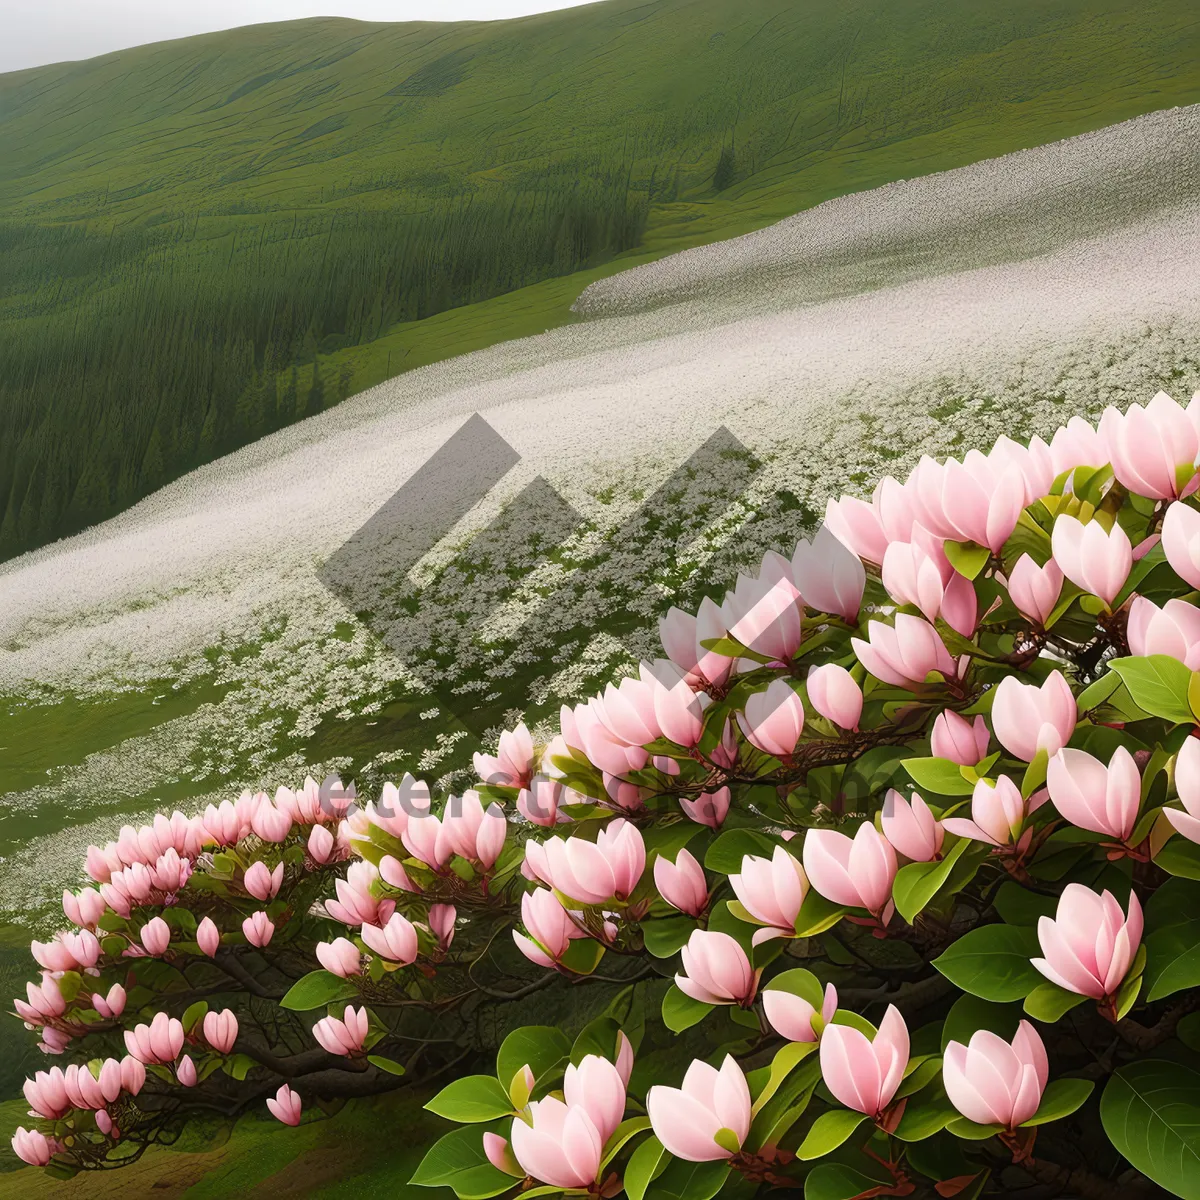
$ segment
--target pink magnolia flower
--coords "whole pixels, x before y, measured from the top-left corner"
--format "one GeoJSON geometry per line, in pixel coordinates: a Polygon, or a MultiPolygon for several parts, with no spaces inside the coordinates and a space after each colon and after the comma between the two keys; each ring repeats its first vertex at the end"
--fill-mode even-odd
{"type": "Polygon", "coordinates": [[[705,641],[715,641],[726,633],[724,618],[718,606],[707,596],[701,603],[695,616],[673,607],[660,622],[660,636],[668,658],[682,670],[690,683],[703,688],[721,687],[727,682],[735,661],[732,657],[715,653],[701,645],[705,641]]]}
{"type": "Polygon", "coordinates": [[[68,920],[73,924],[82,928],[93,929],[104,912],[106,907],[103,897],[94,888],[85,888],[76,894],[66,889],[63,893],[63,910],[68,920]]]}
{"type": "Polygon", "coordinates": [[[499,1135],[492,1132],[485,1132],[483,1136],[483,1145],[486,1156],[491,1164],[499,1170],[516,1178],[524,1178],[526,1172],[517,1161],[510,1147],[508,1140],[499,1135]]]}
{"type": "Polygon", "coordinates": [[[587,1110],[580,1106],[571,1106],[552,1096],[529,1104],[527,1121],[518,1118],[513,1122],[511,1148],[522,1170],[533,1178],[551,1186],[564,1189],[586,1189],[594,1183],[599,1172],[603,1149],[603,1139],[587,1110]]]}
{"type": "Polygon", "coordinates": [[[914,792],[910,802],[894,789],[889,789],[886,795],[881,817],[883,835],[896,851],[915,862],[933,861],[939,856],[944,838],[944,829],[920,795],[914,792]]]}
{"type": "Polygon", "coordinates": [[[1065,746],[1074,731],[1078,718],[1076,701],[1069,685],[1059,670],[1054,670],[1041,685],[1024,684],[1015,676],[1006,676],[996,688],[991,715],[993,728],[1003,747],[1022,761],[1031,762],[1042,749],[1051,757],[1065,746]]]}
{"type": "Polygon", "coordinates": [[[612,732],[601,717],[605,714],[603,699],[597,697],[572,709],[564,705],[560,713],[560,721],[564,738],[569,748],[580,751],[585,759],[606,772],[619,776],[643,768],[648,758],[648,752],[640,745],[632,745],[612,732]]]}
{"type": "Polygon", "coordinates": [[[349,1057],[362,1053],[369,1030],[369,1016],[365,1006],[356,1009],[347,1004],[341,1020],[330,1015],[316,1022],[312,1031],[315,1038],[322,1047],[331,1054],[349,1057]]]}
{"type": "Polygon", "coordinates": [[[1115,995],[1129,970],[1141,940],[1144,917],[1136,893],[1131,892],[1127,917],[1113,895],[1107,890],[1100,895],[1080,883],[1068,883],[1060,896],[1055,918],[1040,917],[1038,935],[1044,957],[1031,959],[1034,967],[1054,983],[1074,993],[1098,999],[1115,995]]]}
{"type": "Polygon", "coordinates": [[[529,936],[514,930],[513,937],[518,948],[526,958],[540,966],[551,967],[559,963],[569,947],[571,941],[587,935],[575,923],[552,892],[539,889],[522,896],[522,921],[529,936]]]}
{"type": "Polygon", "coordinates": [[[1162,526],[1162,546],[1168,562],[1177,575],[1194,588],[1200,587],[1200,512],[1189,505],[1177,502],[1168,506],[1162,526]]]}
{"type": "Polygon", "coordinates": [[[219,929],[210,917],[205,916],[199,923],[197,927],[197,942],[200,949],[205,955],[211,958],[215,956],[220,945],[221,937],[219,929]]]}
{"type": "Polygon", "coordinates": [[[800,541],[797,545],[791,561],[792,577],[806,605],[818,611],[840,616],[848,622],[856,624],[865,588],[865,570],[859,558],[840,541],[832,530],[823,525],[818,531],[812,542],[800,541]]]}
{"type": "MultiPolygon", "coordinates": [[[[337,898],[325,900],[325,909],[334,919],[351,926],[367,923],[383,925],[395,910],[395,901],[389,898],[380,898],[374,894],[380,871],[371,863],[365,860],[354,862],[348,869],[345,879],[337,879],[334,883],[337,898]]],[[[412,821],[408,829],[436,822],[438,818],[430,816],[412,821]]]]}
{"type": "Polygon", "coordinates": [[[169,847],[154,863],[149,872],[154,888],[168,895],[173,895],[185,887],[192,872],[192,865],[189,859],[181,857],[173,847],[169,847]]]}
{"type": "Polygon", "coordinates": [[[872,1041],[857,1028],[832,1023],[827,1025],[820,1040],[820,1063],[824,1082],[836,1099],[847,1107],[872,1117],[878,1121],[890,1103],[903,1077],[910,1053],[909,1034],[902,1016],[894,1006],[890,1005],[872,1041]]]}
{"type": "Polygon", "coordinates": [[[198,1080],[195,1064],[189,1055],[184,1055],[178,1064],[175,1071],[177,1082],[183,1087],[194,1087],[198,1080]]]}
{"type": "Polygon", "coordinates": [[[827,502],[824,525],[846,547],[860,558],[881,565],[888,543],[894,541],[910,541],[916,513],[910,492],[894,478],[887,476],[877,483],[870,503],[848,496],[827,502]]]}
{"type": "Polygon", "coordinates": [[[743,949],[732,936],[721,932],[696,929],[691,935],[681,954],[684,972],[675,976],[675,984],[691,998],[713,1005],[736,1004],[748,1007],[754,997],[757,986],[757,977],[743,949]]]}
{"type": "Polygon", "coordinates": [[[830,663],[810,669],[806,682],[806,690],[812,707],[822,716],[840,728],[849,731],[857,731],[863,705],[863,694],[858,684],[844,667],[830,663]]]}
{"type": "Polygon", "coordinates": [[[402,913],[394,913],[381,928],[365,922],[362,927],[361,935],[367,947],[386,960],[405,966],[415,961],[418,953],[418,940],[415,927],[402,913]]]}
{"type": "Polygon", "coordinates": [[[264,841],[278,844],[285,841],[291,832],[293,822],[291,814],[287,811],[278,807],[264,796],[251,817],[251,830],[264,841]]]}
{"type": "Polygon", "coordinates": [[[808,890],[809,882],[799,861],[783,847],[776,846],[771,859],[750,855],[743,856],[740,872],[729,876],[729,881],[739,902],[751,917],[766,927],[757,931],[753,937],[754,944],[780,936],[794,935],[796,920],[808,890]]]}
{"type": "Polygon", "coordinates": [[[32,1025],[40,1025],[62,1014],[66,1007],[66,1002],[54,977],[48,972],[43,974],[41,983],[26,982],[27,1002],[18,998],[13,1001],[16,1013],[23,1020],[32,1025]]]}
{"type": "Polygon", "coordinates": [[[634,1064],[634,1054],[632,1044],[623,1031],[618,1031],[617,1038],[617,1051],[615,1065],[624,1085],[628,1087],[634,1064]]]}
{"type": "Polygon", "coordinates": [[[534,776],[531,780],[528,788],[520,791],[517,800],[518,811],[531,823],[544,827],[550,827],[556,824],[569,822],[570,818],[565,814],[559,814],[559,807],[564,789],[560,781],[548,779],[544,776],[534,776]]]}
{"type": "Polygon", "coordinates": [[[675,908],[694,917],[698,917],[705,911],[708,901],[708,888],[704,870],[693,856],[685,849],[680,849],[674,863],[661,855],[654,862],[654,878],[656,886],[664,899],[675,908]]]}
{"type": "Polygon", "coordinates": [[[441,832],[454,853],[477,864],[485,871],[490,870],[495,863],[503,847],[507,830],[507,821],[502,808],[494,802],[484,809],[477,792],[468,789],[461,798],[449,797],[441,825],[441,832]]]}
{"type": "Polygon", "coordinates": [[[119,984],[113,984],[105,997],[95,992],[92,996],[92,1006],[102,1017],[110,1019],[120,1016],[124,1010],[127,998],[125,988],[119,984]]]}
{"type": "Polygon", "coordinates": [[[208,1045],[221,1054],[227,1054],[232,1050],[238,1034],[239,1024],[236,1016],[229,1008],[219,1012],[211,1011],[205,1014],[203,1025],[203,1036],[208,1045]]]}
{"type": "Polygon", "coordinates": [[[170,928],[162,918],[154,917],[141,929],[140,940],[147,954],[153,957],[158,957],[165,953],[169,945],[171,936],[170,928]]]}
{"type": "MultiPolygon", "coordinates": [[[[624,900],[630,896],[640,881],[645,865],[645,844],[638,828],[619,817],[598,833],[594,844],[576,836],[566,839],[550,838],[541,846],[547,882],[564,895],[585,904],[601,904],[613,899],[624,900]]],[[[532,844],[527,843],[527,855],[532,844]]]]}
{"type": "Polygon", "coordinates": [[[55,1120],[61,1117],[73,1106],[67,1091],[64,1074],[60,1068],[55,1067],[48,1071],[37,1071],[33,1079],[26,1079],[23,1085],[24,1096],[33,1113],[46,1119],[55,1120]]]}
{"type": "Polygon", "coordinates": [[[347,978],[360,973],[361,954],[357,946],[346,938],[339,937],[330,942],[319,942],[315,948],[315,954],[322,967],[329,972],[342,978],[347,978]]]}
{"type": "Polygon", "coordinates": [[[836,904],[866,909],[884,922],[891,916],[891,890],[898,867],[895,850],[870,822],[863,821],[853,838],[833,830],[811,829],[806,833],[803,848],[803,865],[809,881],[819,894],[836,904]]]}
{"type": "Polygon", "coordinates": [[[60,1054],[72,1040],[70,1035],[47,1024],[41,1031],[42,1039],[38,1044],[39,1050],[46,1054],[60,1054]]]}
{"type": "Polygon", "coordinates": [[[1023,554],[1014,566],[1008,578],[1008,589],[1010,598],[1017,609],[1040,627],[1044,627],[1060,598],[1064,576],[1059,564],[1052,558],[1041,568],[1028,554],[1023,554]]]}
{"type": "Polygon", "coordinates": [[[931,734],[931,748],[934,756],[941,757],[963,766],[974,766],[987,757],[990,739],[990,734],[983,716],[976,716],[973,724],[952,710],[945,710],[935,720],[931,734]]]}
{"type": "Polygon", "coordinates": [[[108,843],[104,849],[91,844],[86,852],[85,869],[89,877],[98,884],[108,882],[113,872],[121,870],[124,864],[117,850],[115,843],[108,843]]]}
{"type": "Polygon", "coordinates": [[[410,879],[401,862],[392,856],[388,855],[380,859],[379,870],[379,875],[384,884],[397,889],[414,894],[419,893],[421,889],[410,879]]]}
{"type": "Polygon", "coordinates": [[[1104,438],[1082,417],[1075,416],[1070,419],[1065,427],[1060,427],[1053,436],[1050,446],[1052,465],[1055,476],[1079,466],[1100,467],[1110,462],[1110,454],[1104,438]]]}
{"type": "Polygon", "coordinates": [[[1193,670],[1200,668],[1200,609],[1178,598],[1169,599],[1162,609],[1143,596],[1136,596],[1130,606],[1127,630],[1127,637],[1132,654],[1139,656],[1161,654],[1176,658],[1193,670]]]}
{"type": "Polygon", "coordinates": [[[1044,789],[1026,801],[1015,783],[1006,776],[1000,776],[994,786],[987,779],[980,779],[975,785],[972,796],[970,819],[951,817],[943,821],[944,828],[957,836],[983,842],[998,847],[1014,845],[1021,836],[1027,819],[1049,797],[1044,789]]]}
{"type": "Polygon", "coordinates": [[[1050,797],[1060,814],[1078,828],[1100,833],[1124,842],[1132,835],[1138,816],[1141,797],[1141,778],[1136,762],[1127,749],[1119,746],[1113,754],[1108,767],[1083,750],[1062,749],[1048,763],[1047,784],[1050,797]]]}
{"type": "Polygon", "coordinates": [[[747,740],[758,749],[777,758],[786,758],[794,752],[804,727],[804,706],[799,696],[785,679],[775,678],[764,691],[754,692],[746,699],[743,711],[737,714],[737,720],[747,740]]]}
{"type": "Polygon", "coordinates": [[[1174,785],[1185,811],[1164,808],[1163,812],[1175,830],[1190,841],[1200,843],[1200,739],[1188,736],[1177,754],[1174,772],[1174,785]]]}
{"type": "Polygon", "coordinates": [[[781,559],[781,568],[776,571],[765,570],[757,580],[739,574],[734,589],[727,594],[721,609],[730,636],[750,650],[778,663],[790,660],[802,641],[802,602],[791,576],[790,563],[781,559]]]}
{"type": "Polygon", "coordinates": [[[944,1053],[942,1076],[947,1095],[956,1110],[969,1120],[982,1125],[1000,1125],[1011,1131],[1033,1116],[1039,1106],[1049,1075],[1048,1059],[1042,1040],[1030,1023],[1022,1019],[1011,1043],[989,1030],[978,1030],[967,1045],[951,1040],[944,1053]]]}
{"type": "Polygon", "coordinates": [[[246,870],[243,879],[243,885],[248,894],[259,901],[267,902],[273,899],[278,893],[283,880],[284,865],[281,861],[272,872],[264,863],[258,860],[246,870]]]}
{"type": "Polygon", "coordinates": [[[769,1023],[776,1032],[791,1041],[809,1043],[818,1041],[823,1030],[832,1019],[837,1009],[837,991],[831,982],[826,985],[822,1007],[819,1013],[809,1001],[794,993],[775,988],[767,987],[762,993],[765,1014],[769,1023]]]}
{"type": "Polygon", "coordinates": [[[313,825],[307,840],[307,850],[309,855],[316,864],[325,865],[333,859],[336,853],[336,844],[334,835],[325,827],[321,825],[313,825]]]}
{"type": "Polygon", "coordinates": [[[479,753],[474,754],[474,763],[477,776],[484,782],[498,786],[523,787],[527,785],[534,769],[534,749],[531,736],[523,721],[513,731],[505,731],[500,736],[497,756],[492,756],[479,753]]]}
{"type": "Polygon", "coordinates": [[[101,1109],[95,1112],[94,1118],[97,1128],[101,1133],[107,1136],[114,1128],[111,1116],[105,1109],[101,1109]]]}
{"type": "Polygon", "coordinates": [[[286,1125],[295,1126],[299,1124],[301,1118],[302,1104],[301,1097],[286,1084],[283,1084],[278,1090],[274,1098],[267,1098],[266,1103],[267,1108],[275,1118],[286,1125]]]}
{"type": "Polygon", "coordinates": [[[63,1073],[63,1082],[72,1107],[79,1109],[96,1110],[115,1099],[120,1092],[120,1067],[116,1060],[110,1059],[103,1064],[98,1074],[93,1074],[89,1065],[71,1064],[63,1073]]]}
{"type": "Polygon", "coordinates": [[[454,938],[457,913],[455,906],[448,904],[442,903],[433,905],[429,908],[428,917],[428,925],[430,930],[436,938],[441,949],[445,950],[449,948],[454,938]]]}
{"type": "Polygon", "coordinates": [[[578,1065],[567,1065],[563,1086],[564,1099],[569,1108],[581,1108],[587,1113],[598,1132],[602,1144],[606,1143],[623,1119],[626,1105],[626,1086],[618,1068],[603,1056],[586,1054],[578,1065]]]}
{"type": "Polygon", "coordinates": [[[858,658],[870,673],[883,682],[910,689],[915,684],[923,684],[930,672],[939,672],[945,679],[955,678],[957,670],[956,664],[934,627],[922,618],[900,612],[895,618],[895,627],[873,620],[868,623],[868,640],[851,638],[852,645],[858,658]]]}
{"type": "Polygon", "coordinates": [[[727,1054],[719,1070],[699,1059],[692,1062],[679,1089],[658,1085],[649,1088],[646,1101],[647,1111],[655,1134],[669,1152],[686,1161],[701,1162],[729,1158],[732,1151],[716,1142],[716,1136],[723,1130],[729,1130],[739,1148],[749,1133],[751,1117],[751,1100],[748,1085],[741,1069],[731,1056],[727,1054]]]}
{"type": "Polygon", "coordinates": [[[940,616],[958,632],[966,636],[973,635],[977,621],[977,599],[972,582],[953,570],[943,556],[940,562],[919,543],[893,542],[888,547],[883,561],[882,578],[886,591],[899,602],[917,607],[930,623],[940,616]]]}
{"type": "Polygon", "coordinates": [[[943,465],[924,455],[904,486],[911,497],[917,520],[935,536],[976,543],[998,554],[1010,536],[1027,501],[1025,477],[1017,465],[971,450],[962,463],[950,458],[943,465]]]}
{"type": "Polygon", "coordinates": [[[1115,477],[1129,490],[1141,496],[1156,499],[1177,499],[1189,489],[1195,476],[1195,461],[1200,450],[1200,407],[1194,399],[1186,410],[1160,390],[1145,408],[1134,403],[1123,414],[1113,406],[1106,409],[1099,424],[1099,431],[1108,448],[1115,477]]]}
{"type": "Polygon", "coordinates": [[[57,1148],[56,1144],[38,1130],[27,1130],[23,1127],[18,1127],[11,1140],[12,1149],[20,1159],[29,1165],[43,1167],[49,1164],[57,1148]]]}
{"type": "Polygon", "coordinates": [[[679,799],[680,806],[685,815],[694,822],[706,825],[718,830],[728,814],[731,802],[731,792],[726,785],[714,791],[702,793],[694,799],[683,797],[679,799]]]}
{"type": "Polygon", "coordinates": [[[1133,549],[1128,534],[1116,523],[1108,533],[1096,519],[1084,524],[1068,514],[1056,519],[1052,535],[1053,557],[1065,577],[1084,591],[1098,597],[1109,609],[1128,578],[1133,562],[1133,549]]]}
{"type": "Polygon", "coordinates": [[[251,916],[243,920],[242,926],[243,934],[250,945],[260,948],[264,947],[270,942],[276,927],[264,911],[258,911],[251,916]]]}
{"type": "Polygon", "coordinates": [[[219,806],[208,805],[202,818],[206,843],[221,846],[233,845],[249,832],[248,814],[244,808],[240,811],[230,800],[223,800],[219,806]]]}
{"type": "Polygon", "coordinates": [[[84,969],[94,966],[100,955],[100,944],[94,934],[87,930],[76,933],[69,932],[57,934],[54,940],[48,943],[42,943],[35,940],[31,942],[31,953],[40,966],[46,970],[59,972],[84,969]]]}
{"type": "Polygon", "coordinates": [[[121,1089],[132,1096],[137,1096],[145,1082],[146,1076],[145,1064],[136,1056],[128,1055],[120,1061],[120,1069],[121,1089]]]}
{"type": "Polygon", "coordinates": [[[139,1024],[132,1030],[124,1031],[124,1040],[128,1054],[146,1065],[173,1063],[180,1053],[184,1039],[183,1026],[178,1019],[169,1017],[166,1013],[158,1012],[149,1024],[139,1024]]]}

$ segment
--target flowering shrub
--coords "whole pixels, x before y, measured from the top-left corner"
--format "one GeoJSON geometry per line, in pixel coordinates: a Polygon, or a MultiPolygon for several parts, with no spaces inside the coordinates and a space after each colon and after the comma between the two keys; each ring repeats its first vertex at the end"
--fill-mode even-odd
{"type": "Polygon", "coordinates": [[[468,1197],[569,1194],[663,1200],[800,1188],[814,1200],[875,1196],[1200,1196],[1200,609],[1200,395],[1185,410],[1161,393],[1145,409],[1109,410],[1095,429],[1076,417],[1051,440],[920,464],[904,484],[885,478],[870,500],[830,501],[823,530],[692,615],[673,609],[661,626],[666,657],[562,714],[559,735],[538,746],[522,724],[475,758],[478,787],[435,804],[428,786],[408,776],[366,803],[333,781],[228,800],[191,819],[175,812],[87,853],[88,886],[62,899],[72,929],[31,947],[42,973],[14,1006],[48,1054],[78,1060],[27,1081],[32,1126],[12,1138],[20,1157],[59,1174],[116,1165],[177,1134],[191,1115],[262,1107],[290,1126],[347,1098],[407,1085],[429,1090],[428,1108],[458,1125],[431,1148],[412,1181],[468,1197]]]}

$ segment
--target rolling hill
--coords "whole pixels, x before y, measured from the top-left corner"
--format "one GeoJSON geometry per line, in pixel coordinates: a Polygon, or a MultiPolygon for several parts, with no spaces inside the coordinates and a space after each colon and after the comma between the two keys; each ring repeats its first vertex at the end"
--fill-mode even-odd
{"type": "Polygon", "coordinates": [[[10,557],[117,512],[187,470],[411,367],[574,320],[569,306],[587,283],[622,267],[754,229],[838,195],[979,160],[1200,99],[1199,16],[1188,0],[1155,0],[1135,7],[1116,0],[866,0],[835,6],[804,0],[610,0],[594,5],[503,23],[377,25],[326,19],[247,28],[0,76],[0,558],[10,557]]]}

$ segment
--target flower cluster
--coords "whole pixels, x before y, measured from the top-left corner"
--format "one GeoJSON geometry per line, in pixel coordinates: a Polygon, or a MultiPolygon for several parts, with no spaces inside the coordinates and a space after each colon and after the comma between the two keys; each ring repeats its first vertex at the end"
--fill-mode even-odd
{"type": "Polygon", "coordinates": [[[153,1137],[166,1095],[218,1093],[233,1106],[248,1075],[279,1121],[297,1124],[305,1101],[435,1079],[485,1051],[475,1007],[550,990],[563,1025],[513,1030],[498,1048],[496,1074],[455,1077],[429,1106],[457,1123],[413,1180],[436,1187],[470,1170],[469,1195],[538,1189],[639,1200],[650,1182],[705,1200],[738,1175],[747,1189],[804,1186],[836,1155],[870,1195],[979,1194],[1002,1169],[1066,1190],[1083,1178],[1073,1147],[1105,1130],[1094,1151],[1172,1190],[1169,1137],[1149,1150],[1125,1095],[1138,1084],[1192,1095],[1200,1078],[1187,1064],[1148,1053],[1173,1038],[1200,1050],[1189,1014],[1200,995],[1189,957],[1200,939],[1200,625],[1200,395],[1186,409],[1160,393],[1145,407],[1108,411],[1096,428],[1076,417],[1047,441],[1010,442],[880,481],[871,499],[830,500],[822,530],[689,613],[672,608],[660,625],[664,655],[562,714],[547,738],[519,724],[475,756],[476,786],[441,799],[409,774],[367,802],[331,779],[161,818],[87,854],[92,886],[63,896],[70,929],[31,948],[43,974],[14,1005],[50,1054],[123,1041],[127,1058],[36,1077],[27,1093],[38,1127],[13,1142],[25,1160],[76,1171],[108,1162],[118,1138],[153,1137]],[[199,991],[243,994],[238,1011],[183,1001],[199,991]],[[255,1020],[251,998],[277,1002],[278,1022],[255,1020]],[[575,997],[612,991],[600,1018],[575,997]],[[1105,1084],[1098,1122],[1085,1113],[1097,1078],[1105,1084]]]}

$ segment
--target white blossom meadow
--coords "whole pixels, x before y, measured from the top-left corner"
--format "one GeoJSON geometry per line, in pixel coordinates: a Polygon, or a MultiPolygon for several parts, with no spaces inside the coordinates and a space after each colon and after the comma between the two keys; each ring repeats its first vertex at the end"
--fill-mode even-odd
{"type": "Polygon", "coordinates": [[[610,280],[582,306],[594,319],[404,375],[183,478],[102,527],[0,566],[0,698],[39,705],[167,687],[199,698],[186,714],[140,728],[70,764],[48,762],[44,782],[0,798],[7,825],[0,912],[28,918],[29,896],[54,897],[88,843],[114,835],[117,825],[186,797],[189,809],[239,790],[336,770],[367,784],[410,770],[430,778],[467,768],[473,741],[452,710],[494,709],[493,734],[522,718],[535,728],[654,650],[658,612],[699,601],[698,580],[721,581],[814,525],[829,496],[905,472],[920,458],[1050,432],[1075,412],[1088,418],[1164,390],[1185,401],[1200,385],[1200,208],[1177,179],[1196,175],[1200,107],[1155,115],[1064,143],[826,205],[753,236],[610,280]],[[521,455],[521,461],[381,602],[367,625],[321,583],[320,566],[476,411],[521,455]],[[581,519],[560,543],[549,547],[510,504],[541,476],[581,519]],[[739,445],[740,471],[676,473],[722,426],[739,445]],[[819,300],[802,283],[807,245],[852,282],[819,300]],[[979,249],[1007,195],[1008,230],[1041,214],[1041,225],[995,254],[979,249]],[[1170,175],[1151,203],[1121,207],[1131,178],[1152,186],[1155,172],[1170,175]],[[748,308],[740,298],[756,272],[771,282],[748,308]],[[893,269],[880,266],[890,238],[904,243],[893,269]],[[678,484],[652,509],[645,504],[668,479],[678,484]],[[933,253],[951,236],[960,256],[933,253]],[[872,212],[870,237],[853,231],[872,212]]]}

